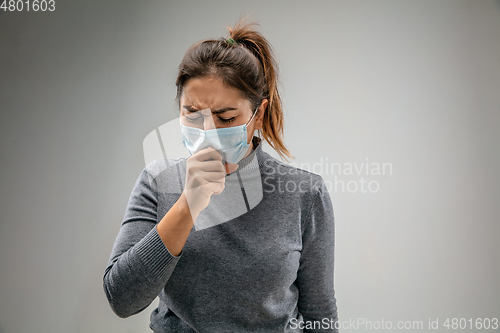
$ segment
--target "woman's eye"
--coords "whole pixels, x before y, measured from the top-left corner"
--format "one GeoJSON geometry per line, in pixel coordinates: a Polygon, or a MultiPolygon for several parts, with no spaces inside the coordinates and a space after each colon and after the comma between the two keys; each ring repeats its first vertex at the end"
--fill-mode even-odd
{"type": "Polygon", "coordinates": [[[203,118],[201,117],[186,117],[188,116],[184,117],[190,122],[195,122],[199,121],[200,118],[203,118]]]}
{"type": "Polygon", "coordinates": [[[236,117],[228,118],[223,118],[219,117],[219,120],[225,123],[228,123],[234,120],[235,118],[236,117]]]}

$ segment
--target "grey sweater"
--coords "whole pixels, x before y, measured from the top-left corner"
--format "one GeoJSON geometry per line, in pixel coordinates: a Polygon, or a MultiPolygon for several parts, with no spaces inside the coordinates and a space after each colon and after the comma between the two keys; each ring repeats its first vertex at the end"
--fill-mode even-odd
{"type": "Polygon", "coordinates": [[[159,305],[150,315],[150,328],[156,332],[336,332],[337,310],[334,288],[334,220],[332,203],[321,176],[286,165],[263,151],[257,142],[257,148],[247,157],[239,162],[240,169],[226,176],[226,187],[220,195],[212,195],[209,206],[199,215],[182,251],[178,256],[171,255],[158,234],[156,226],[181,195],[184,184],[186,159],[153,161],[143,169],[135,184],[103,278],[103,287],[112,310],[120,317],[125,318],[141,312],[159,296],[159,305]]]}

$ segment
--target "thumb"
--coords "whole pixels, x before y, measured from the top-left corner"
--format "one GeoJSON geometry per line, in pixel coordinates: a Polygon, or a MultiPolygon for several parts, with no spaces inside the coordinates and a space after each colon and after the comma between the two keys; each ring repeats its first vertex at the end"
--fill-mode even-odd
{"type": "Polygon", "coordinates": [[[232,172],[236,171],[239,167],[239,165],[234,163],[228,163],[226,162],[225,164],[226,174],[232,173],[232,172]]]}

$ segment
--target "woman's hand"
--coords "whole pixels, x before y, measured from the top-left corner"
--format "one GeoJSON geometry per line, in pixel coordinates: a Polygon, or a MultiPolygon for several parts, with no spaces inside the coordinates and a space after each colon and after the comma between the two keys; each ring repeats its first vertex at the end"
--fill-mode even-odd
{"type": "Polygon", "coordinates": [[[219,194],[224,190],[225,184],[225,178],[226,174],[238,170],[238,164],[229,163],[223,164],[221,154],[212,147],[207,147],[194,154],[187,159],[186,168],[186,174],[185,187],[183,193],[187,200],[190,212],[194,222],[201,211],[208,206],[212,194],[219,194]]]}

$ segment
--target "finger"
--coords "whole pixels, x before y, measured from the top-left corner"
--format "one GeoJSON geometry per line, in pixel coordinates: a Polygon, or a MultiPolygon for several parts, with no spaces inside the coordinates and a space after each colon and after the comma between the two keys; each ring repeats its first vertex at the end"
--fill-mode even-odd
{"type": "Polygon", "coordinates": [[[203,185],[198,186],[196,189],[200,194],[201,192],[203,196],[208,198],[213,194],[219,194],[223,191],[225,187],[225,183],[210,182],[203,185]]]}
{"type": "Polygon", "coordinates": [[[201,161],[212,160],[222,161],[222,155],[216,150],[212,147],[208,147],[199,151],[192,156],[192,157],[196,157],[196,159],[201,161]]]}
{"type": "Polygon", "coordinates": [[[216,183],[212,182],[211,184],[210,182],[210,189],[212,192],[212,194],[219,194],[224,190],[225,186],[225,184],[223,183],[216,183]]]}
{"type": "Polygon", "coordinates": [[[191,168],[196,172],[198,171],[209,172],[218,172],[225,173],[225,169],[223,164],[219,161],[199,161],[193,164],[191,164],[191,168]]]}
{"type": "Polygon", "coordinates": [[[225,172],[201,172],[200,175],[201,178],[208,182],[225,182],[225,172]]]}
{"type": "Polygon", "coordinates": [[[227,161],[225,165],[226,173],[227,174],[228,174],[236,171],[239,167],[239,165],[234,163],[227,163],[227,161]]]}

